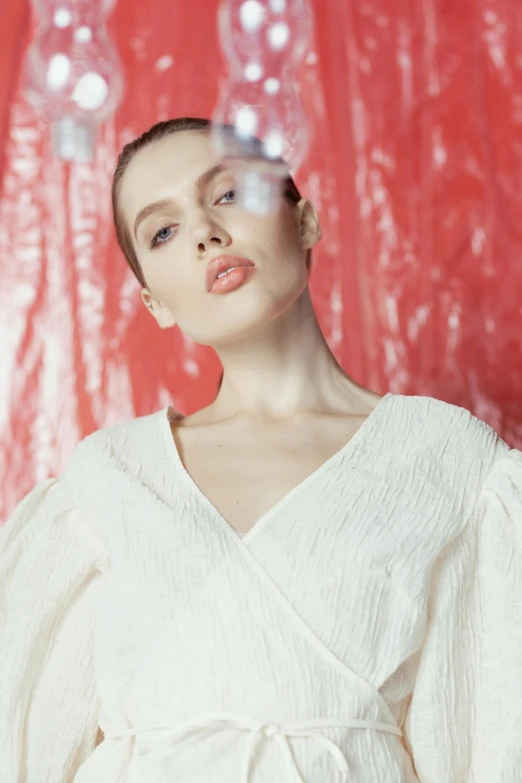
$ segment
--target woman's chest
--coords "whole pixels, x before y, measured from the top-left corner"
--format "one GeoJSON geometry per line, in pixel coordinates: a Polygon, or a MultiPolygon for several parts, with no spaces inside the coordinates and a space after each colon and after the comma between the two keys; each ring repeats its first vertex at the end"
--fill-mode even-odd
{"type": "Polygon", "coordinates": [[[173,427],[172,432],[180,458],[187,473],[199,490],[211,503],[217,511],[235,530],[246,533],[263,517],[291,492],[297,491],[302,483],[314,476],[326,462],[348,443],[362,423],[360,418],[355,422],[337,422],[321,431],[275,430],[222,434],[193,428],[173,427]]]}
{"type": "MultiPolygon", "coordinates": [[[[262,653],[263,662],[286,661],[293,644],[306,641],[301,632],[304,623],[330,652],[363,677],[384,682],[409,654],[422,629],[430,554],[428,544],[433,537],[433,523],[427,519],[422,537],[419,530],[419,509],[402,493],[384,493],[377,502],[371,502],[375,489],[362,483],[353,472],[338,486],[339,476],[334,472],[320,476],[300,504],[287,503],[282,514],[274,514],[248,546],[238,545],[217,521],[203,511],[187,484],[175,497],[181,502],[173,509],[160,505],[155,516],[144,517],[139,499],[147,490],[140,484],[126,510],[125,521],[132,534],[126,537],[126,546],[113,554],[111,571],[100,608],[96,632],[96,666],[98,682],[114,703],[125,701],[139,672],[158,681],[158,673],[173,673],[172,691],[199,672],[201,686],[224,681],[224,671],[234,678],[240,670],[247,676],[252,661],[262,653]],[[213,655],[208,657],[210,640],[213,655]],[[209,679],[201,681],[202,671],[209,679]]],[[[161,701],[165,683],[160,675],[161,687],[155,698],[161,701]]],[[[293,651],[304,660],[306,648],[293,651]]]]}

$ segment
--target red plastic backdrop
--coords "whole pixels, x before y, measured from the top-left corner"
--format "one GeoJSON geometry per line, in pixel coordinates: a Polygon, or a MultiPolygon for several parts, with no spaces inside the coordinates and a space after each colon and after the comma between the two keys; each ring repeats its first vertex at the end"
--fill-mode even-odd
{"type": "MultiPolygon", "coordinates": [[[[299,80],[314,136],[309,157],[296,179],[301,189],[318,207],[325,236],[315,251],[311,290],[321,327],[338,360],[357,381],[380,393],[428,394],[466,407],[495,427],[512,446],[522,447],[521,359],[522,119],[522,5],[519,0],[315,0],[316,40],[299,80]]],[[[220,367],[211,349],[190,343],[177,328],[161,331],[141,303],[138,286],[117,250],[110,221],[109,195],[111,172],[120,147],[158,120],[181,115],[210,116],[226,69],[216,38],[217,0],[120,0],[108,25],[125,63],[128,86],[127,98],[114,120],[104,126],[94,166],[64,165],[51,158],[47,133],[23,99],[16,79],[29,34],[30,15],[26,0],[2,0],[0,7],[0,145],[3,199],[0,204],[0,475],[0,520],[39,479],[59,474],[78,441],[93,430],[151,412],[171,402],[187,414],[212,400],[220,367]]]]}

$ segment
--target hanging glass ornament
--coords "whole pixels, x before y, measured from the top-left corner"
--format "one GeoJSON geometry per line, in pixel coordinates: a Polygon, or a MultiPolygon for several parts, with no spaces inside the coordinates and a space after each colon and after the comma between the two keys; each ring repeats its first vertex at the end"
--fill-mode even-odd
{"type": "Polygon", "coordinates": [[[222,89],[214,112],[211,136],[216,152],[235,169],[238,201],[247,211],[266,214],[276,208],[283,178],[298,169],[308,150],[308,123],[299,96],[296,81],[296,71],[312,41],[313,19],[308,0],[222,0],[219,12],[219,34],[223,53],[229,62],[230,74],[222,89]]]}
{"type": "Polygon", "coordinates": [[[104,26],[106,18],[117,0],[31,0],[40,22],[34,39],[27,50],[23,67],[23,86],[26,97],[42,118],[51,125],[54,155],[69,161],[88,162],[92,160],[98,126],[114,112],[120,103],[124,92],[124,77],[119,58],[104,26]]]}

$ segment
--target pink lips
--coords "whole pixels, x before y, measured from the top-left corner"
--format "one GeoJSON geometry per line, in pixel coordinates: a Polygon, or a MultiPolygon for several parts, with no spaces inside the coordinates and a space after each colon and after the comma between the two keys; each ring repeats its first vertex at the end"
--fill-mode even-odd
{"type": "Polygon", "coordinates": [[[215,280],[210,293],[215,294],[222,294],[237,289],[247,281],[255,272],[255,268],[250,266],[239,266],[221,278],[215,280]]]}
{"type": "Polygon", "coordinates": [[[206,274],[206,284],[207,292],[210,292],[219,274],[233,267],[253,267],[256,265],[250,259],[228,255],[221,255],[210,262],[207,267],[206,274]]]}

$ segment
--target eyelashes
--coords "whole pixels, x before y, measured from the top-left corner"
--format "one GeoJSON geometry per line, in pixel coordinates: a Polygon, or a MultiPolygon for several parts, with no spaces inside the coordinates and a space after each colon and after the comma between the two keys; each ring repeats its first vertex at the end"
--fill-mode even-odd
{"type": "Polygon", "coordinates": [[[150,245],[150,249],[154,249],[157,246],[163,244],[171,238],[170,236],[161,238],[161,233],[174,230],[172,226],[168,227],[164,228],[157,232],[155,236],[154,236],[150,245]]]}
{"type": "MultiPolygon", "coordinates": [[[[150,244],[149,249],[152,250],[156,248],[165,244],[172,239],[174,226],[168,226],[159,230],[154,236],[150,244]],[[173,232],[167,236],[160,237],[161,235],[169,231],[173,232]]],[[[233,204],[235,201],[236,189],[230,189],[219,199],[217,203],[221,203],[222,199],[230,194],[234,194],[234,200],[225,202],[225,204],[233,204]]]]}

